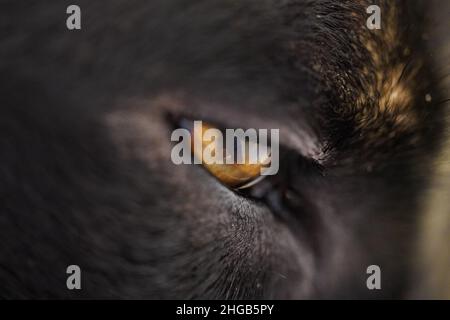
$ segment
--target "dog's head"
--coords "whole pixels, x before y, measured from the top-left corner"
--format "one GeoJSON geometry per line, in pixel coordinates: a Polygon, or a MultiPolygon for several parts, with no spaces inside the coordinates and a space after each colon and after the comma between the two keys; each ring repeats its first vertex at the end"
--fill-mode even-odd
{"type": "Polygon", "coordinates": [[[286,298],[375,297],[403,297],[418,285],[411,282],[417,268],[419,230],[429,192],[435,164],[444,137],[445,93],[440,87],[436,61],[438,33],[431,33],[429,2],[377,1],[381,14],[381,30],[371,30],[366,27],[368,1],[153,1],[145,3],[131,0],[100,3],[80,0],[82,30],[68,31],[64,22],[68,3],[48,4],[36,0],[25,8],[11,0],[7,11],[1,13],[5,41],[1,53],[0,138],[1,234],[0,280],[4,297],[286,298]],[[225,128],[280,128],[280,173],[261,182],[267,196],[256,199],[253,188],[243,192],[230,189],[198,165],[175,165],[171,160],[171,133],[180,119],[207,120],[225,128]],[[73,264],[81,266],[83,290],[74,292],[65,288],[66,266],[73,264]],[[383,281],[381,290],[367,290],[367,266],[380,265],[383,281]]]}

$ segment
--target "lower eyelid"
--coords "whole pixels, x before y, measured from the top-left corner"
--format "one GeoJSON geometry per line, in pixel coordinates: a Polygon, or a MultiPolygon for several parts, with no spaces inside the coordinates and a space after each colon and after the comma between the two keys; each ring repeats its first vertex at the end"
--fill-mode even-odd
{"type": "Polygon", "coordinates": [[[231,188],[235,188],[239,189],[249,187],[249,183],[255,183],[259,181],[266,176],[260,176],[261,166],[257,165],[231,165],[203,164],[206,169],[215,177],[220,181],[231,188]],[[246,167],[252,167],[250,170],[246,167]]]}

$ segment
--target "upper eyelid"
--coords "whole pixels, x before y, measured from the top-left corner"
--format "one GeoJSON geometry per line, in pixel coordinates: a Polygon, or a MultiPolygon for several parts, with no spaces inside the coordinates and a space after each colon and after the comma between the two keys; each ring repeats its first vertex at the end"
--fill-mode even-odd
{"type": "MultiPolygon", "coordinates": [[[[310,130],[301,128],[304,124],[297,125],[297,123],[293,124],[289,122],[283,126],[278,126],[280,131],[280,148],[289,149],[296,152],[303,157],[310,159],[318,164],[322,163],[325,157],[324,147],[324,143],[320,143],[319,140],[310,130]]],[[[242,125],[240,126],[234,123],[228,123],[227,119],[223,118],[219,119],[211,115],[206,116],[202,113],[196,114],[189,112],[182,113],[168,113],[166,118],[170,121],[173,128],[180,128],[180,121],[186,121],[201,120],[212,125],[223,132],[228,128],[231,129],[235,129],[239,128],[245,130],[250,129],[250,127],[242,125]]],[[[266,128],[262,127],[253,127],[253,129],[272,129],[267,127],[266,128]]]]}

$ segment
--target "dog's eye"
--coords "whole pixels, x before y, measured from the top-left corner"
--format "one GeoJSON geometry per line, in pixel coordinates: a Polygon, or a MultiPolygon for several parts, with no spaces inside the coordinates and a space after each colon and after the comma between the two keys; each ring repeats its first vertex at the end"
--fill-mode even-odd
{"type": "Polygon", "coordinates": [[[223,131],[206,122],[202,121],[193,126],[190,126],[192,149],[193,154],[197,159],[201,159],[201,164],[215,177],[222,183],[227,186],[234,189],[243,189],[251,186],[260,181],[265,176],[261,174],[262,169],[266,167],[270,164],[270,154],[264,153],[263,157],[254,153],[258,150],[258,142],[247,139],[243,141],[233,140],[233,150],[230,150],[230,144],[223,131]],[[237,160],[238,148],[242,147],[241,154],[241,161],[237,160]]]}

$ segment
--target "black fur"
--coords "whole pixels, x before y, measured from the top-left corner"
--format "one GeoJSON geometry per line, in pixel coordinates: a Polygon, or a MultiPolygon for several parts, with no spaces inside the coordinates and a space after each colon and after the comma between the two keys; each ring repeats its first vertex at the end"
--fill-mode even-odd
{"type": "Polygon", "coordinates": [[[394,18],[384,23],[399,29],[395,44],[388,43],[382,32],[364,29],[368,2],[295,0],[201,1],[174,0],[134,1],[81,1],[82,31],[68,31],[65,25],[67,1],[4,1],[0,15],[0,198],[0,297],[7,298],[381,298],[404,297],[414,290],[412,260],[422,191],[426,190],[432,160],[442,138],[442,105],[425,106],[423,95],[431,94],[435,102],[444,97],[434,85],[430,57],[421,35],[427,29],[425,1],[378,1],[384,12],[397,8],[394,18]],[[167,121],[167,114],[215,121],[227,127],[253,127],[280,128],[284,154],[278,176],[265,182],[273,185],[273,198],[259,202],[228,189],[197,166],[175,166],[170,159],[172,123],[167,121]],[[412,91],[411,102],[391,113],[380,109],[383,93],[376,90],[377,73],[385,74],[401,63],[405,63],[405,86],[412,91]],[[369,291],[366,287],[366,267],[374,263],[382,266],[382,291],[369,291]],[[69,291],[66,287],[66,266],[77,263],[82,269],[82,291],[69,291]],[[374,53],[366,48],[369,41],[375,42],[384,63],[374,63],[374,53]],[[420,119],[407,127],[397,120],[402,116],[420,119]],[[404,47],[409,47],[412,55],[402,56],[404,47]],[[375,88],[376,95],[368,95],[368,88],[375,88]]]}

